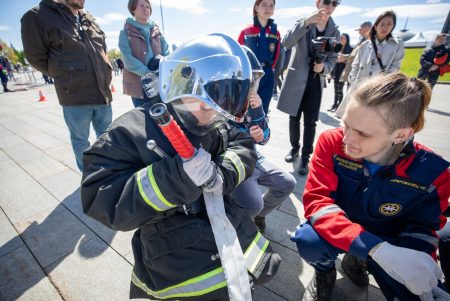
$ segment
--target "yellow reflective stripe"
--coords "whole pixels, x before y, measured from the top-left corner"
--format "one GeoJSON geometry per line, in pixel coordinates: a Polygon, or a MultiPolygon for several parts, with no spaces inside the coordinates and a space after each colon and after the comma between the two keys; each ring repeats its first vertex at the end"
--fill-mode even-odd
{"type": "Polygon", "coordinates": [[[176,205],[172,204],[165,199],[160,190],[153,175],[152,164],[146,168],[142,169],[137,172],[137,181],[139,193],[147,204],[157,211],[165,211],[170,209],[176,207],[176,205]]]}
{"type": "Polygon", "coordinates": [[[244,255],[246,262],[247,267],[249,272],[253,273],[258,265],[269,244],[269,241],[263,236],[262,236],[260,232],[258,232],[255,238],[252,242],[248,247],[244,254],[244,255]]]}
{"type": "Polygon", "coordinates": [[[238,182],[236,186],[242,182],[245,178],[245,168],[241,160],[237,154],[231,151],[227,151],[224,153],[224,157],[230,160],[233,164],[238,173],[238,182]]]}
{"type": "Polygon", "coordinates": [[[148,286],[138,278],[133,271],[132,276],[132,282],[141,289],[148,294],[152,296],[160,299],[164,299],[180,297],[185,297],[200,296],[221,288],[226,287],[226,283],[224,271],[222,267],[216,269],[204,274],[194,278],[188,280],[176,285],[167,288],[163,290],[157,291],[153,291],[147,287],[148,286]]]}

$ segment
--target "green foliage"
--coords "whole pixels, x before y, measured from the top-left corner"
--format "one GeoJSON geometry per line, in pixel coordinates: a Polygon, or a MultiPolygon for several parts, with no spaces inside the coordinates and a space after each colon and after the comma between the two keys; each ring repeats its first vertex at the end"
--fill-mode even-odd
{"type": "MultiPolygon", "coordinates": [[[[420,58],[424,50],[424,48],[409,48],[405,49],[405,56],[402,62],[402,64],[400,70],[404,73],[409,76],[417,76],[417,74],[420,68],[420,58]]],[[[441,82],[450,82],[450,73],[446,73],[443,77],[440,77],[438,81],[441,82]]]]}
{"type": "Polygon", "coordinates": [[[19,59],[14,50],[10,47],[2,40],[0,38],[0,43],[2,47],[1,53],[2,51],[3,55],[7,57],[9,61],[13,64],[16,64],[19,60],[19,59]]]}
{"type": "Polygon", "coordinates": [[[107,54],[109,59],[111,60],[112,59],[116,59],[121,57],[121,54],[119,50],[115,48],[114,48],[110,50],[109,50],[107,54]]]}

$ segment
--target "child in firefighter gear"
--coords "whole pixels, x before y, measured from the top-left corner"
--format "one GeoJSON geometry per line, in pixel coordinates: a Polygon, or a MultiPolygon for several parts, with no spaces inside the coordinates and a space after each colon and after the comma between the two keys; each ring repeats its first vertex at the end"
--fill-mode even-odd
{"type": "Polygon", "coordinates": [[[417,76],[422,79],[427,79],[432,89],[437,81],[439,77],[446,73],[440,70],[442,69],[443,71],[450,61],[449,52],[449,48],[445,45],[446,41],[446,34],[442,33],[437,35],[432,46],[425,49],[420,59],[420,63],[421,67],[417,76]]]}
{"type": "Polygon", "coordinates": [[[387,300],[419,300],[439,296],[450,297],[442,288],[440,281],[442,273],[434,258],[438,241],[436,231],[443,227],[446,221],[442,213],[447,207],[450,194],[450,179],[449,162],[413,140],[414,133],[420,131],[424,124],[424,112],[431,100],[431,89],[424,81],[406,76],[401,73],[391,73],[370,78],[362,82],[350,92],[350,101],[343,118],[343,127],[323,132],[318,140],[303,196],[305,215],[308,221],[300,226],[291,239],[296,243],[300,256],[315,268],[315,275],[304,293],[303,300],[330,300],[336,277],[335,260],[338,254],[346,252],[344,270],[357,285],[368,284],[366,270],[361,267],[361,261],[365,261],[368,270],[374,277],[387,300]]]}
{"type": "Polygon", "coordinates": [[[248,93],[251,80],[251,69],[247,57],[239,45],[229,37],[217,34],[200,37],[184,44],[160,62],[160,93],[162,101],[168,105],[168,109],[197,150],[195,157],[188,161],[181,160],[161,130],[149,116],[149,104],[126,113],[114,121],[108,131],[91,147],[84,154],[84,169],[81,190],[83,209],[86,214],[113,229],[124,231],[136,230],[132,243],[135,262],[131,279],[130,297],[171,300],[228,300],[227,283],[206,211],[202,191],[222,190],[225,208],[228,218],[235,228],[244,255],[250,281],[254,285],[269,281],[276,273],[280,260],[279,255],[273,252],[268,242],[258,231],[245,210],[230,197],[229,193],[240,183],[250,176],[256,161],[252,138],[226,123],[227,118],[239,122],[248,108],[248,93]],[[160,149],[169,155],[162,159],[157,153],[146,148],[147,140],[154,140],[160,149]]]}
{"type": "MultiPolygon", "coordinates": [[[[296,182],[295,178],[289,173],[284,171],[270,162],[261,154],[257,151],[258,157],[252,176],[235,188],[231,194],[233,198],[245,207],[249,214],[254,220],[256,225],[261,232],[265,231],[266,226],[265,217],[279,205],[292,193],[295,188],[296,182]],[[259,184],[267,189],[263,196],[260,191],[259,184]]],[[[250,90],[249,103],[249,108],[243,123],[232,123],[242,131],[249,133],[252,137],[255,143],[262,145],[266,144],[270,138],[270,131],[262,105],[262,101],[257,93],[259,85],[259,80],[263,77],[264,73],[263,69],[257,58],[251,50],[242,44],[242,47],[249,57],[253,72],[253,79],[250,90]]]]}

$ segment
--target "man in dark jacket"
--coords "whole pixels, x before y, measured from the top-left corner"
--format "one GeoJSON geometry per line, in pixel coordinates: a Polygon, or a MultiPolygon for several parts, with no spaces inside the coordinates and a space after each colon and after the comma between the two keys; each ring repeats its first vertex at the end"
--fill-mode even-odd
{"type": "Polygon", "coordinates": [[[69,129],[73,149],[79,169],[82,170],[82,152],[89,147],[89,132],[91,121],[97,136],[101,135],[112,121],[112,111],[111,107],[112,95],[109,87],[112,79],[112,70],[107,58],[106,51],[105,35],[94,21],[93,16],[83,10],[84,6],[84,0],[42,0],[40,4],[29,11],[21,18],[21,25],[22,39],[26,58],[36,69],[54,78],[55,86],[59,102],[62,106],[65,121],[69,129]]]}
{"type": "Polygon", "coordinates": [[[440,75],[440,67],[448,64],[450,60],[449,49],[445,46],[446,38],[446,34],[444,33],[436,36],[435,40],[432,47],[426,48],[421,56],[420,61],[421,67],[418,73],[418,77],[422,79],[427,79],[432,89],[437,81],[440,75]]]}
{"type": "Polygon", "coordinates": [[[225,123],[227,117],[237,122],[242,118],[248,105],[248,95],[251,72],[247,58],[237,42],[227,37],[209,35],[186,43],[160,62],[160,91],[162,101],[166,103],[173,117],[181,126],[190,142],[197,148],[193,158],[187,160],[180,157],[149,114],[149,104],[134,109],[115,120],[111,126],[84,154],[84,166],[81,193],[84,213],[114,229],[124,231],[136,230],[132,242],[134,258],[134,265],[131,281],[130,297],[171,300],[228,300],[227,286],[232,277],[225,275],[224,259],[220,252],[228,246],[218,249],[215,242],[216,236],[205,208],[204,192],[216,192],[222,194],[226,215],[234,228],[246,262],[242,266],[245,278],[255,284],[267,282],[275,275],[280,261],[279,255],[273,252],[269,243],[257,230],[249,215],[228,195],[235,187],[251,176],[256,162],[256,154],[252,137],[225,123]],[[153,140],[166,155],[146,148],[148,140],[153,140]]]}

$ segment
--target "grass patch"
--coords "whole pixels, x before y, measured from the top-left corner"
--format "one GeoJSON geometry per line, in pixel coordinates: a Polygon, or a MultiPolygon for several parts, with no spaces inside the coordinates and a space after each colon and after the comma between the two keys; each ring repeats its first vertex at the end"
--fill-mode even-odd
{"type": "MultiPolygon", "coordinates": [[[[405,56],[402,62],[400,70],[404,73],[409,76],[417,76],[417,74],[420,68],[420,58],[424,50],[424,48],[406,48],[405,51],[405,56]]],[[[438,81],[441,82],[450,82],[450,73],[446,73],[443,77],[440,77],[438,81]]]]}

